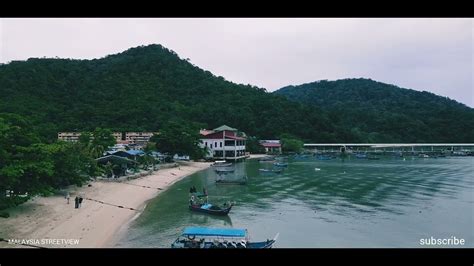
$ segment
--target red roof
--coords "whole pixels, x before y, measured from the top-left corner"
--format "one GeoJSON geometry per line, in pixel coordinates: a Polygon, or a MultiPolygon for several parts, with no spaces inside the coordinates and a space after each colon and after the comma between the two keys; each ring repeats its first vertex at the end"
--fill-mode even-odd
{"type": "Polygon", "coordinates": [[[230,136],[226,135],[226,139],[242,140],[245,140],[246,138],[234,136],[230,136]]]}
{"type": "Polygon", "coordinates": [[[204,130],[200,130],[200,134],[202,135],[206,135],[214,133],[216,131],[210,130],[202,129],[204,130]]]}
{"type": "Polygon", "coordinates": [[[200,138],[205,139],[222,139],[223,137],[223,136],[222,132],[214,132],[216,133],[206,134],[208,135],[204,135],[200,138]]]}
{"type": "Polygon", "coordinates": [[[279,143],[262,143],[261,145],[264,147],[269,147],[267,148],[276,147],[281,147],[281,144],[279,143]]]}
{"type": "Polygon", "coordinates": [[[227,138],[239,140],[245,140],[245,138],[243,138],[235,136],[235,133],[230,131],[218,131],[220,132],[216,132],[205,135],[201,134],[203,136],[200,138],[205,139],[222,139],[223,137],[223,132],[225,133],[225,137],[227,138]]]}

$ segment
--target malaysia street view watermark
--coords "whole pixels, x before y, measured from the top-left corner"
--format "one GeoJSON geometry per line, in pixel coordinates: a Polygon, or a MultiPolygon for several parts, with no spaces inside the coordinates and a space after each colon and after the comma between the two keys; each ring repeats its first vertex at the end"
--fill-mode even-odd
{"type": "Polygon", "coordinates": [[[8,239],[8,243],[10,244],[21,245],[58,245],[56,246],[63,245],[78,245],[79,243],[79,239],[8,239]]]}

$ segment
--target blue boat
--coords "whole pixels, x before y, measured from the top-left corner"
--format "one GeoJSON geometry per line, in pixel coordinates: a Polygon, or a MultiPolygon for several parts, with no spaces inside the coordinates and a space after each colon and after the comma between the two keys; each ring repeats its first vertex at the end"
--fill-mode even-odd
{"type": "Polygon", "coordinates": [[[332,158],[332,157],[325,155],[320,155],[316,158],[319,160],[331,160],[332,158]]]}
{"type": "Polygon", "coordinates": [[[357,153],[359,154],[355,154],[356,158],[361,159],[367,159],[367,154],[357,153]]]}
{"type": "Polygon", "coordinates": [[[272,239],[267,239],[266,241],[256,242],[250,242],[247,229],[225,228],[192,227],[187,227],[183,232],[171,245],[172,248],[199,248],[203,249],[212,248],[223,248],[260,249],[271,248],[276,241],[278,234],[272,239]]]}

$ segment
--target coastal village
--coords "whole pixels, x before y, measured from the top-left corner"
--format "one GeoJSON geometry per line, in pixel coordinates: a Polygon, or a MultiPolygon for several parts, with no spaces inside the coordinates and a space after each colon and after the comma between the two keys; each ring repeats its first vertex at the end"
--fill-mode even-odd
{"type": "MultiPolygon", "coordinates": [[[[124,233],[130,222],[144,210],[147,201],[154,198],[161,192],[183,178],[199,171],[213,167],[219,177],[235,171],[233,164],[241,162],[249,158],[259,158],[262,165],[270,163],[271,168],[263,167],[259,170],[262,176],[269,175],[274,176],[282,173],[288,165],[289,154],[294,162],[313,158],[324,161],[333,159],[344,154],[352,154],[357,159],[379,159],[371,154],[403,156],[409,154],[419,157],[445,157],[448,151],[450,156],[463,156],[472,155],[469,144],[464,144],[390,145],[383,146],[358,144],[305,144],[306,152],[302,148],[299,153],[287,153],[283,156],[282,142],[278,140],[258,140],[260,154],[251,154],[246,150],[248,137],[245,133],[226,125],[209,130],[202,128],[199,132],[199,147],[206,151],[204,158],[194,162],[187,154],[169,154],[156,151],[145,151],[153,135],[159,135],[159,132],[112,132],[116,144],[107,148],[96,160],[99,166],[111,170],[93,179],[82,187],[72,186],[60,192],[59,196],[41,197],[37,196],[12,210],[10,219],[2,219],[0,233],[11,240],[0,242],[1,247],[32,246],[39,243],[13,242],[12,237],[20,239],[49,239],[69,237],[80,240],[75,244],[35,245],[42,247],[104,247],[113,246],[124,233]],[[79,209],[69,202],[69,198],[79,197],[85,200],[79,209]],[[144,156],[149,156],[153,163],[144,163],[144,156]]],[[[222,207],[210,204],[206,201],[196,199],[203,195],[190,190],[193,198],[190,202],[190,210],[226,216],[232,208],[232,204],[222,207]]],[[[78,132],[58,132],[58,141],[77,143],[82,135],[78,132]]],[[[216,184],[245,184],[249,180],[245,176],[245,180],[235,181],[223,179],[216,180],[216,184]]],[[[197,244],[180,238],[172,246],[181,247],[197,244]]],[[[276,239],[269,242],[252,243],[257,246],[272,246],[276,239]]],[[[205,234],[197,229],[196,235],[205,234]]]]}
{"type": "MultiPolygon", "coordinates": [[[[144,165],[140,159],[147,155],[144,149],[154,134],[159,134],[159,132],[112,132],[116,144],[107,148],[100,157],[96,158],[98,164],[105,168],[111,168],[110,172],[92,179],[87,185],[80,187],[72,186],[60,192],[59,196],[42,197],[36,196],[27,202],[15,208],[8,219],[3,219],[0,233],[3,239],[10,239],[9,242],[0,242],[1,247],[34,246],[39,243],[12,242],[12,239],[46,239],[63,238],[67,236],[80,240],[74,245],[36,245],[44,247],[104,247],[112,245],[131,219],[143,210],[147,201],[153,198],[162,191],[184,177],[210,167],[216,161],[222,160],[234,162],[240,162],[252,156],[246,150],[246,135],[234,128],[224,125],[211,130],[200,129],[200,147],[206,149],[206,156],[199,162],[192,162],[188,155],[166,154],[155,151],[148,152],[154,163],[144,165]],[[80,208],[74,208],[73,199],[79,197],[85,199],[80,208]]],[[[58,132],[58,141],[77,143],[81,137],[81,132],[58,132]]],[[[269,142],[262,140],[261,145],[263,149],[271,147],[267,152],[281,152],[281,146],[278,141],[273,140],[269,142]]]]}
{"type": "MultiPolygon", "coordinates": [[[[112,167],[116,170],[105,177],[113,177],[117,178],[121,176],[134,175],[133,171],[139,163],[139,158],[147,155],[143,150],[153,136],[160,132],[112,132],[116,144],[110,147],[104,152],[102,156],[96,159],[100,165],[112,167]]],[[[250,153],[246,151],[246,134],[226,125],[223,125],[211,130],[201,129],[199,133],[201,137],[199,146],[207,151],[204,157],[204,161],[226,160],[238,162],[250,157],[250,153]]],[[[190,155],[166,154],[157,151],[151,151],[150,155],[155,163],[153,166],[144,170],[158,170],[157,166],[166,162],[177,161],[190,161],[190,155]]],[[[260,140],[260,145],[267,154],[282,154],[281,144],[279,140],[260,140]]],[[[81,135],[81,132],[58,132],[58,140],[69,142],[78,142],[81,135]]]]}

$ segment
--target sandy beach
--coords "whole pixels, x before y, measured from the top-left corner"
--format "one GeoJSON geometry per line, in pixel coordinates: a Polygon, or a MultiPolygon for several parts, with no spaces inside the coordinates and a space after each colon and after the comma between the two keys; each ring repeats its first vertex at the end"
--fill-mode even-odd
{"type": "MultiPolygon", "coordinates": [[[[209,167],[211,163],[189,162],[182,164],[178,167],[159,170],[150,175],[136,179],[122,182],[98,181],[89,182],[90,186],[86,185],[80,188],[74,187],[68,190],[71,196],[69,205],[64,196],[36,197],[10,211],[10,218],[0,218],[0,238],[24,240],[34,240],[33,244],[44,247],[67,248],[93,248],[112,247],[116,242],[131,221],[143,211],[148,200],[153,198],[179,180],[191,174],[209,167]],[[85,198],[80,209],[74,209],[74,199],[77,195],[81,195],[85,198]],[[80,243],[60,243],[70,239],[80,243]],[[45,240],[49,239],[56,242],[47,244],[45,240]]],[[[23,246],[0,242],[0,247],[18,248],[23,246]]]]}

